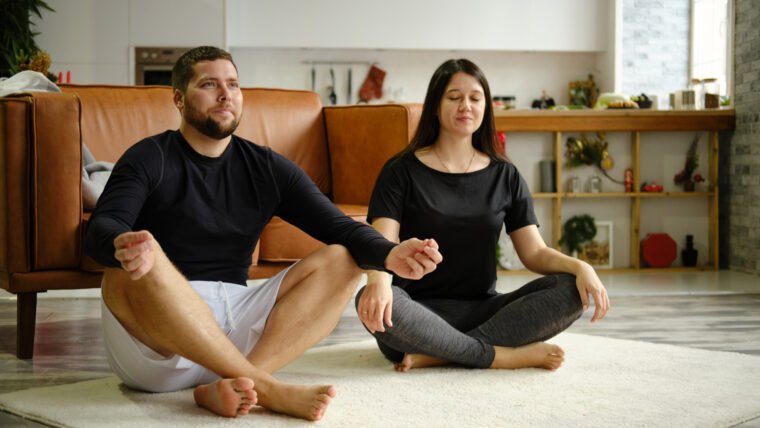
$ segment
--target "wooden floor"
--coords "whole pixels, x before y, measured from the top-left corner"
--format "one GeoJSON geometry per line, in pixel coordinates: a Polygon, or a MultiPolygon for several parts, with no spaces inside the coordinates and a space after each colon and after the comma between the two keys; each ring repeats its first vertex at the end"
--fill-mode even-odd
{"type": "MultiPolygon", "coordinates": [[[[736,352],[760,356],[760,277],[728,271],[691,273],[619,274],[602,277],[610,293],[612,308],[606,319],[596,324],[589,324],[591,310],[570,328],[571,332],[721,351],[736,352]]],[[[84,297],[71,298],[77,293],[59,293],[39,299],[37,315],[37,335],[34,360],[19,360],[15,358],[15,300],[10,294],[0,294],[0,394],[36,387],[72,383],[111,375],[103,348],[100,320],[100,302],[91,289],[84,297]]],[[[358,320],[353,308],[348,306],[338,326],[319,346],[368,339],[368,334],[358,320]]],[[[516,288],[530,280],[530,276],[500,276],[497,289],[503,292],[516,288]]],[[[40,426],[0,411],[0,427],[40,426]]],[[[741,426],[760,426],[760,419],[741,426]]]]}

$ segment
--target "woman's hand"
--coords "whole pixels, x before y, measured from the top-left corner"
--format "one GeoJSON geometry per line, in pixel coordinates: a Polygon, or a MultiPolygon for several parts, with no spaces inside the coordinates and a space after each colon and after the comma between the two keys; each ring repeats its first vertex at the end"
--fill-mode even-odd
{"type": "Polygon", "coordinates": [[[385,268],[403,278],[417,280],[436,269],[436,265],[440,263],[443,259],[438,249],[438,245],[435,240],[431,239],[421,240],[415,238],[411,238],[395,246],[388,255],[385,261],[385,268]]]}
{"type": "MultiPolygon", "coordinates": [[[[357,308],[359,319],[373,335],[376,331],[385,332],[385,325],[392,327],[392,320],[391,322],[393,296],[390,281],[372,281],[372,276],[370,276],[370,281],[366,286],[360,299],[357,308]]],[[[390,276],[381,272],[377,272],[377,274],[390,276]]]]}
{"type": "Polygon", "coordinates": [[[604,318],[610,307],[609,297],[604,286],[593,268],[583,261],[582,266],[576,274],[576,283],[581,299],[583,305],[584,311],[588,309],[589,303],[588,295],[591,295],[595,304],[595,310],[591,322],[594,323],[604,318]]]}

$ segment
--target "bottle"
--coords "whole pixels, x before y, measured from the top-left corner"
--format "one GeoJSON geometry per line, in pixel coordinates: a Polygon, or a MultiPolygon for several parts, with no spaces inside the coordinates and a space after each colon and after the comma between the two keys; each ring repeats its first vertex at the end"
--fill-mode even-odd
{"type": "Polygon", "coordinates": [[[628,192],[632,192],[633,190],[633,172],[631,168],[627,168],[625,171],[624,175],[624,179],[625,191],[628,192]]]}
{"type": "Polygon", "coordinates": [[[698,254],[698,250],[694,249],[693,239],[693,235],[686,235],[686,248],[682,250],[681,255],[682,265],[690,267],[696,266],[698,254]]]}

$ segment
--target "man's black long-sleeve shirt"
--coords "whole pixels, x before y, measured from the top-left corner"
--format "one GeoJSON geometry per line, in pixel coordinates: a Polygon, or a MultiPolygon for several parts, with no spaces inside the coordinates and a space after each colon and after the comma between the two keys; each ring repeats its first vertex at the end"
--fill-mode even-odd
{"type": "Polygon", "coordinates": [[[147,230],[152,234],[169,258],[189,280],[209,280],[245,284],[253,250],[264,227],[273,216],[277,215],[319,240],[329,244],[337,243],[346,246],[361,268],[384,269],[384,261],[393,245],[370,227],[354,221],[340,212],[297,165],[271,150],[234,136],[221,156],[214,158],[203,156],[195,151],[178,131],[167,131],[141,141],[127,150],[116,165],[88,225],[85,242],[85,252],[101,264],[112,267],[121,266],[114,256],[114,239],[123,232],[147,230]]]}

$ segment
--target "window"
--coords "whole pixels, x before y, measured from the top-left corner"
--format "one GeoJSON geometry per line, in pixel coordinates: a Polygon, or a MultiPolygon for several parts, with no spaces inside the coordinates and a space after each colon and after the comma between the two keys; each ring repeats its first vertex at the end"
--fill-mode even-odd
{"type": "Polygon", "coordinates": [[[692,0],[691,17],[690,64],[690,79],[700,79],[715,78],[720,86],[720,94],[730,96],[733,90],[732,62],[733,22],[728,18],[733,16],[733,0],[692,0]]]}

